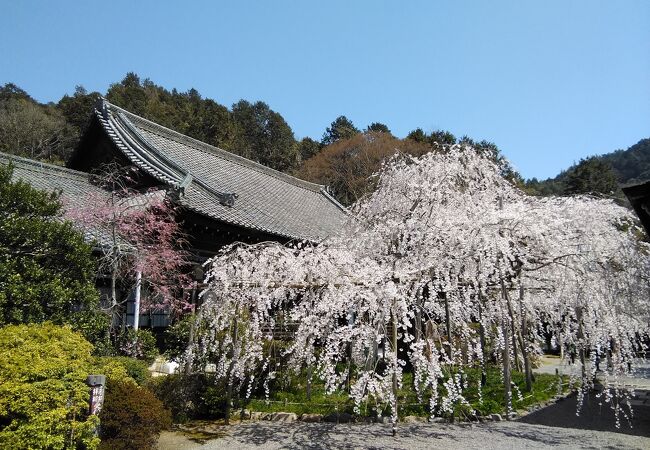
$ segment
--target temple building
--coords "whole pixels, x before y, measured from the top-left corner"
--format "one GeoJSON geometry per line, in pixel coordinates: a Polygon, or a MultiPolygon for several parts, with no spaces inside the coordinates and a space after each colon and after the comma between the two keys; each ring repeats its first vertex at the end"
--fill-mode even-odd
{"type": "MultiPolygon", "coordinates": [[[[79,201],[89,194],[101,193],[102,189],[91,182],[91,173],[108,163],[137,168],[138,176],[134,178],[142,190],[153,188],[173,193],[173,197],[181,208],[181,215],[178,219],[188,240],[188,249],[196,266],[196,279],[201,277],[201,263],[214,254],[223,246],[236,241],[250,243],[273,241],[285,244],[292,241],[318,242],[337,232],[346,218],[346,210],[328,192],[325,186],[304,181],[181,134],[138,116],[101,99],[96,106],[87,129],[69,161],[67,168],[0,153],[0,163],[12,163],[14,167],[14,178],[24,180],[37,188],[49,191],[61,191],[63,197],[72,201],[79,201]]],[[[139,325],[153,327],[166,326],[167,320],[163,314],[140,316],[139,325]]],[[[126,322],[133,325],[133,305],[127,308],[126,322]]]]}

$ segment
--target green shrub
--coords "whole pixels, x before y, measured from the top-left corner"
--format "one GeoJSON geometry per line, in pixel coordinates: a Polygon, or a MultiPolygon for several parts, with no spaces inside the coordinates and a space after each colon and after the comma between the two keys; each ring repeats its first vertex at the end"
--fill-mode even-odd
{"type": "Polygon", "coordinates": [[[98,367],[98,372],[106,375],[108,379],[118,381],[127,377],[133,380],[140,386],[147,384],[151,377],[147,363],[144,361],[129,357],[119,356],[117,357],[103,357],[97,358],[96,366],[98,367]]]}
{"type": "Polygon", "coordinates": [[[92,254],[92,247],[85,240],[84,235],[69,222],[62,220],[62,206],[59,195],[38,190],[23,181],[13,181],[13,166],[0,165],[0,257],[0,326],[11,324],[51,322],[58,324],[70,324],[86,338],[100,347],[104,343],[108,322],[107,316],[99,310],[99,293],[95,287],[96,261],[92,254]]]}
{"type": "Polygon", "coordinates": [[[178,359],[184,355],[188,345],[191,328],[196,320],[195,316],[193,314],[189,314],[184,317],[165,330],[164,337],[165,353],[168,359],[178,359]]]}
{"type": "Polygon", "coordinates": [[[88,415],[89,390],[85,382],[87,375],[92,373],[92,345],[68,327],[62,327],[47,322],[40,324],[6,326],[0,329],[0,448],[22,449],[31,448],[42,448],[57,449],[81,447],[92,449],[97,447],[99,441],[94,435],[98,417],[88,415]]]}
{"type": "Polygon", "coordinates": [[[156,339],[151,331],[143,329],[136,330],[129,328],[117,337],[117,346],[120,352],[126,356],[143,360],[150,364],[153,362],[158,355],[158,351],[156,345],[156,339]]]}
{"type": "Polygon", "coordinates": [[[121,381],[109,381],[107,384],[104,405],[100,415],[101,423],[100,432],[101,442],[100,449],[120,450],[125,449],[154,449],[159,435],[161,431],[171,426],[171,414],[156,397],[147,389],[127,380],[121,381]]]}
{"type": "Polygon", "coordinates": [[[189,375],[179,374],[173,374],[168,376],[152,378],[149,385],[154,393],[172,413],[175,422],[185,422],[192,419],[202,419],[222,417],[224,412],[220,410],[219,402],[220,392],[222,397],[225,390],[224,382],[216,386],[214,376],[202,374],[193,374],[189,375]]]}

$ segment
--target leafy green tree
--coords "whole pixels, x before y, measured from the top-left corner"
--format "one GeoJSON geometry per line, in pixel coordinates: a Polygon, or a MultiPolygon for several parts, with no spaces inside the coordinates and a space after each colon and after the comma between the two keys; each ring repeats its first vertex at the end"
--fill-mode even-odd
{"type": "Polygon", "coordinates": [[[25,91],[13,83],[6,83],[4,86],[0,87],[0,102],[2,102],[11,99],[20,99],[29,101],[34,102],[33,98],[25,91]]]}
{"type": "Polygon", "coordinates": [[[372,123],[366,127],[365,132],[378,132],[390,134],[391,132],[388,127],[384,124],[379,122],[374,122],[372,123]]]}
{"type": "Polygon", "coordinates": [[[62,113],[68,123],[73,129],[75,133],[73,139],[78,139],[84,131],[89,121],[94,106],[101,94],[97,92],[88,93],[84,87],[79,85],[75,87],[75,91],[72,96],[64,95],[58,102],[57,107],[62,113]]]}
{"type": "Polygon", "coordinates": [[[326,130],[320,143],[324,146],[330,145],[340,140],[352,138],[352,137],[360,132],[347,117],[342,115],[336,118],[326,130]]]}
{"type": "Polygon", "coordinates": [[[407,135],[406,139],[422,143],[428,143],[434,147],[448,145],[456,144],[457,141],[455,136],[450,132],[442,130],[438,130],[434,131],[429,134],[425,133],[422,129],[418,127],[407,135]]]}
{"type": "Polygon", "coordinates": [[[241,100],[232,106],[232,115],[236,129],[236,138],[232,150],[240,155],[281,171],[287,171],[293,169],[298,164],[298,149],[291,129],[279,113],[274,112],[266,103],[260,101],[253,103],[241,100]]]}
{"type": "Polygon", "coordinates": [[[145,115],[147,102],[147,93],[140,81],[139,75],[129,71],[121,82],[111,85],[106,96],[108,100],[138,115],[145,115]]]}
{"type": "Polygon", "coordinates": [[[308,137],[304,137],[298,144],[298,150],[301,160],[301,161],[305,161],[317,154],[323,147],[316,141],[308,137]]]}
{"type": "Polygon", "coordinates": [[[87,376],[92,373],[92,345],[68,327],[60,327],[48,322],[43,324],[11,325],[0,328],[0,448],[13,449],[31,449],[42,448],[53,449],[96,448],[100,440],[93,434],[98,422],[97,416],[88,416],[89,391],[85,381],[87,376]]]}
{"type": "Polygon", "coordinates": [[[0,325],[51,321],[58,324],[70,323],[95,342],[100,342],[107,327],[106,319],[98,310],[99,294],[95,287],[95,262],[90,247],[84,240],[83,235],[74,228],[71,223],[62,220],[61,205],[58,200],[58,195],[39,191],[23,181],[12,181],[13,167],[2,165],[0,169],[0,325]]]}
{"type": "Polygon", "coordinates": [[[621,184],[636,183],[647,181],[650,177],[650,137],[639,141],[625,150],[618,150],[614,152],[600,156],[600,159],[610,165],[616,175],[618,180],[621,184]]]}
{"type": "MultiPolygon", "coordinates": [[[[455,136],[450,132],[442,130],[438,130],[431,132],[429,136],[428,135],[427,140],[431,145],[439,145],[439,146],[456,144],[457,141],[455,136]]],[[[472,142],[464,142],[468,145],[471,145],[472,142]]]]}
{"type": "Polygon", "coordinates": [[[70,128],[60,111],[54,107],[40,105],[32,100],[19,94],[5,95],[3,100],[0,100],[0,151],[27,157],[61,163],[66,159],[73,145],[74,137],[71,137],[70,128]]]}
{"type": "Polygon", "coordinates": [[[128,73],[120,83],[112,84],[106,96],[109,101],[136,114],[199,140],[231,151],[235,137],[235,126],[229,110],[224,106],[210,99],[203,99],[197,89],[191,89],[186,92],[179,92],[175,89],[170,91],[153,83],[150,79],[141,80],[135,73],[128,73]]]}
{"type": "Polygon", "coordinates": [[[425,132],[420,128],[419,127],[414,130],[410,132],[409,133],[406,138],[407,139],[422,143],[427,142],[427,136],[425,132]]]}
{"type": "Polygon", "coordinates": [[[590,157],[585,159],[581,159],[579,163],[568,170],[565,180],[564,195],[589,194],[598,194],[608,196],[612,196],[617,194],[619,190],[615,174],[609,164],[597,157],[590,157]]]}
{"type": "Polygon", "coordinates": [[[226,107],[210,99],[204,99],[199,103],[194,105],[194,120],[188,125],[187,134],[217,147],[228,150],[232,150],[232,145],[235,138],[235,125],[230,112],[226,107]]]}

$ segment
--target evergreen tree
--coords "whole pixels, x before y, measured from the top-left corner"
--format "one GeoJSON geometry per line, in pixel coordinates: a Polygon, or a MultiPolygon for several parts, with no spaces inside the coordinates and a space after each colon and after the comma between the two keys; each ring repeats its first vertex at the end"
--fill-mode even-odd
{"type": "Polygon", "coordinates": [[[590,157],[585,159],[581,159],[579,163],[571,168],[568,172],[565,181],[564,195],[590,194],[600,194],[606,196],[611,196],[616,194],[619,190],[615,175],[610,165],[603,161],[597,157],[590,157]]]}
{"type": "Polygon", "coordinates": [[[360,132],[348,118],[342,115],[336,118],[326,130],[320,143],[324,146],[332,144],[340,140],[352,138],[352,137],[360,132]]]}
{"type": "Polygon", "coordinates": [[[425,132],[420,128],[418,127],[407,135],[406,139],[412,140],[421,143],[423,143],[427,141],[427,136],[425,132]]]}
{"type": "Polygon", "coordinates": [[[236,131],[236,136],[232,151],[260,163],[281,171],[287,171],[293,169],[298,164],[298,150],[292,130],[280,114],[274,111],[265,103],[260,101],[253,103],[241,100],[232,106],[232,115],[236,131]]]}
{"type": "Polygon", "coordinates": [[[385,124],[378,122],[374,122],[367,126],[365,130],[366,134],[368,132],[378,132],[390,134],[391,133],[389,129],[385,124]]]}
{"type": "Polygon", "coordinates": [[[322,148],[321,144],[308,137],[304,137],[298,144],[298,150],[301,160],[301,161],[305,161],[317,154],[322,148]]]}
{"type": "Polygon", "coordinates": [[[74,129],[76,140],[80,137],[88,124],[91,117],[91,113],[95,104],[102,94],[96,92],[88,93],[86,89],[79,85],[75,87],[75,93],[71,96],[65,95],[58,101],[57,108],[60,110],[70,126],[74,129]]]}
{"type": "Polygon", "coordinates": [[[94,285],[96,269],[90,246],[85,242],[82,234],[72,227],[72,223],[61,220],[61,205],[56,194],[50,194],[40,191],[21,181],[12,181],[13,167],[1,165],[0,173],[0,325],[51,321],[58,324],[69,323],[82,332],[91,340],[97,342],[107,327],[103,314],[98,312],[99,294],[94,285]]]}

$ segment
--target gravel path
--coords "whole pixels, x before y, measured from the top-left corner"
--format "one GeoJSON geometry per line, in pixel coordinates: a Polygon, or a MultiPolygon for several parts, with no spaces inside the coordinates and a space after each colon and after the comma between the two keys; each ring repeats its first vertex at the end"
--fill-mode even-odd
{"type": "MultiPolygon", "coordinates": [[[[631,429],[624,419],[621,428],[616,429],[613,414],[607,406],[601,406],[601,400],[592,395],[586,398],[580,416],[576,416],[576,396],[570,396],[566,399],[512,422],[490,422],[482,424],[455,425],[435,423],[400,424],[398,437],[390,436],[391,426],[387,424],[375,424],[281,423],[264,421],[247,423],[220,428],[219,432],[223,431],[223,437],[212,439],[203,444],[196,443],[177,433],[169,432],[162,433],[159,443],[159,450],[263,449],[414,449],[546,449],[551,447],[566,449],[650,449],[650,363],[638,364],[638,373],[629,379],[629,384],[637,388],[637,398],[633,399],[634,415],[631,429]]],[[[566,373],[567,368],[559,366],[557,358],[549,358],[539,371],[554,373],[557,366],[562,373],[566,373]]]]}
{"type": "Polygon", "coordinates": [[[400,424],[398,437],[390,437],[390,425],[368,424],[291,423],[256,422],[228,427],[227,436],[208,441],[204,444],[195,443],[180,435],[169,432],[162,435],[159,444],[159,450],[264,449],[328,449],[332,448],[351,449],[478,449],[482,450],[499,449],[540,449],[552,447],[567,449],[650,449],[650,438],[617,433],[552,427],[515,422],[503,422],[472,425],[418,424],[400,424]]]}

